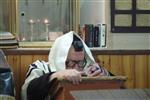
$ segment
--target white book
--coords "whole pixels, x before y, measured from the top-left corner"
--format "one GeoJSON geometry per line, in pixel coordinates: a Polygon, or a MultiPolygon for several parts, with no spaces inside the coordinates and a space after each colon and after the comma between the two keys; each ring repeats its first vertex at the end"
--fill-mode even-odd
{"type": "Polygon", "coordinates": [[[99,30],[99,35],[100,43],[100,47],[106,47],[106,24],[98,24],[99,30]]]}
{"type": "Polygon", "coordinates": [[[0,31],[0,40],[11,39],[15,39],[15,36],[12,36],[14,35],[9,32],[4,32],[0,31]]]}

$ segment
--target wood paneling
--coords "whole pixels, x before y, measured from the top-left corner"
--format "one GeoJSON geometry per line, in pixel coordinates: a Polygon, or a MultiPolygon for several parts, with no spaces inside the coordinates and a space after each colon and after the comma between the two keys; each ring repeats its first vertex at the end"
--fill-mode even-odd
{"type": "Polygon", "coordinates": [[[30,64],[37,60],[42,60],[47,61],[47,57],[49,56],[45,55],[8,55],[7,58],[8,62],[12,68],[14,75],[15,84],[16,90],[16,100],[21,100],[20,93],[21,95],[20,90],[21,92],[21,86],[23,85],[26,75],[28,68],[30,64]]]}
{"type": "MultiPolygon", "coordinates": [[[[20,94],[21,87],[20,89],[21,86],[20,81],[21,81],[20,76],[21,67],[20,64],[21,60],[19,55],[14,55],[16,56],[12,55],[8,55],[10,56],[7,56],[7,60],[9,64],[12,68],[13,73],[14,77],[15,86],[16,94],[16,98],[18,98],[19,98],[20,94]]],[[[16,99],[18,100],[20,99],[16,99]]]]}
{"type": "Polygon", "coordinates": [[[110,55],[110,72],[111,72],[116,75],[121,75],[122,73],[122,56],[118,55],[110,55]]]}
{"type": "Polygon", "coordinates": [[[109,71],[111,70],[110,65],[110,56],[108,55],[97,55],[96,58],[97,63],[100,63],[98,64],[104,67],[109,71]]]}
{"type": "Polygon", "coordinates": [[[148,75],[147,77],[148,71],[148,59],[147,55],[136,55],[135,58],[135,87],[140,88],[145,88],[149,86],[147,86],[148,82],[148,75]]]}
{"type": "Polygon", "coordinates": [[[132,55],[126,55],[122,56],[122,67],[123,73],[121,74],[127,77],[126,86],[128,88],[134,88],[134,87],[135,73],[134,75],[135,71],[134,68],[135,70],[134,66],[135,68],[134,60],[134,56],[132,55]]]}
{"type": "Polygon", "coordinates": [[[33,56],[31,55],[21,55],[21,68],[20,72],[21,82],[20,80],[21,86],[23,84],[27,71],[30,64],[33,63],[33,56]]]}
{"type": "MultiPolygon", "coordinates": [[[[150,88],[150,54],[148,51],[143,53],[143,50],[141,55],[139,51],[138,54],[133,51],[133,55],[131,52],[124,54],[126,53],[121,54],[121,51],[119,54],[118,52],[114,53],[106,52],[106,54],[107,55],[96,52],[96,55],[94,54],[95,57],[97,62],[111,72],[116,75],[122,75],[127,77],[127,80],[125,84],[126,88],[150,88]]],[[[28,70],[28,66],[32,63],[37,60],[43,60],[48,61],[48,52],[46,51],[47,53],[34,54],[30,53],[26,54],[13,54],[13,52],[10,53],[12,54],[8,54],[5,52],[7,59],[9,63],[12,67],[14,73],[15,83],[17,94],[17,100],[20,100],[20,97],[19,97],[22,84],[23,84],[27,70],[28,70]]]]}
{"type": "Polygon", "coordinates": [[[149,78],[150,74],[150,55],[97,55],[97,57],[96,58],[100,65],[104,66],[105,68],[111,72],[116,75],[122,75],[127,76],[127,80],[125,84],[126,88],[149,88],[150,86],[150,76],[149,78]]]}
{"type": "Polygon", "coordinates": [[[148,72],[147,74],[148,80],[148,88],[150,88],[150,55],[148,55],[148,70],[147,68],[148,72]]]}

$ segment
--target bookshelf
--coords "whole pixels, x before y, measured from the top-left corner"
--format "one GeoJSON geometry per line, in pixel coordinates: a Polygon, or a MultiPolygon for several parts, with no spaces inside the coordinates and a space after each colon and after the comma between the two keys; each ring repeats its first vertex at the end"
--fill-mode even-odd
{"type": "Polygon", "coordinates": [[[98,48],[106,48],[106,43],[107,37],[106,33],[107,35],[107,29],[106,24],[104,24],[100,23],[95,25],[93,24],[85,24],[79,29],[80,31],[79,33],[81,34],[81,38],[84,40],[86,45],[90,48],[95,48],[93,49],[98,48]]]}
{"type": "Polygon", "coordinates": [[[40,41],[36,41],[34,42],[19,42],[19,47],[22,48],[51,48],[51,47],[53,43],[52,41],[42,41],[44,42],[40,41]]]}

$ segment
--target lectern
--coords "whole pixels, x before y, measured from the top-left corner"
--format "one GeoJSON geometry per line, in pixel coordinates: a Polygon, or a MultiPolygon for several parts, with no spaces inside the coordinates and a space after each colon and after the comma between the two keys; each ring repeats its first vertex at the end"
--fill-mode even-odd
{"type": "Polygon", "coordinates": [[[126,77],[124,76],[103,76],[99,77],[82,77],[82,82],[80,84],[76,85],[75,85],[70,82],[66,80],[59,80],[59,83],[58,81],[56,85],[55,83],[55,87],[51,92],[51,97],[52,95],[54,99],[55,97],[55,100],[74,100],[73,96],[71,95],[71,91],[80,90],[93,90],[108,89],[119,89],[123,87],[124,85],[124,81],[125,83],[126,77]]]}

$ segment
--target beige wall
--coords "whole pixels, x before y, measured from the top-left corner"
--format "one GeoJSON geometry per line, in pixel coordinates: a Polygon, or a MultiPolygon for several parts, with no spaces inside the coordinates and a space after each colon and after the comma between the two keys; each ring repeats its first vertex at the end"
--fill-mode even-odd
{"type": "Polygon", "coordinates": [[[110,30],[110,4],[109,0],[90,0],[92,1],[86,0],[81,0],[81,21],[81,25],[88,23],[96,24],[99,23],[106,23],[107,25],[107,48],[110,49],[150,49],[150,33],[111,33],[110,30]],[[96,11],[93,11],[94,10],[96,11]]]}

